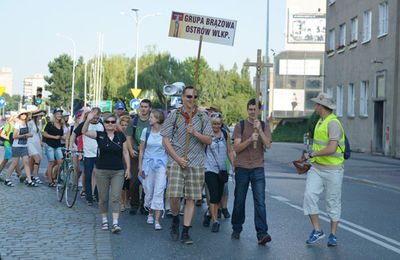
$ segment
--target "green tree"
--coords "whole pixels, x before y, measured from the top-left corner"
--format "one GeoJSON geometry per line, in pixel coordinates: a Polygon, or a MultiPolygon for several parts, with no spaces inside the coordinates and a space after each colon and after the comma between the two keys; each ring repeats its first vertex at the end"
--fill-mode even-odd
{"type": "Polygon", "coordinates": [[[45,80],[48,84],[44,87],[52,93],[50,97],[46,102],[53,107],[58,107],[67,106],[70,102],[72,87],[72,73],[73,61],[70,56],[66,54],[62,54],[49,63],[48,65],[51,76],[45,76],[45,80]]]}
{"type": "Polygon", "coordinates": [[[10,96],[10,95],[4,92],[2,96],[6,101],[6,106],[5,104],[4,108],[6,112],[10,111],[14,111],[18,110],[18,105],[21,100],[21,96],[19,95],[14,95],[10,96]]]}

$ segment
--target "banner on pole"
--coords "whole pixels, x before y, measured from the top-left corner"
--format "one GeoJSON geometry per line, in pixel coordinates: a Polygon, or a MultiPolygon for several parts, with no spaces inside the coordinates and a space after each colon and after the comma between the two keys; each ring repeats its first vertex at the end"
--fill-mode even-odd
{"type": "Polygon", "coordinates": [[[195,40],[199,40],[201,34],[203,36],[203,41],[220,44],[233,46],[237,21],[235,20],[230,20],[222,18],[211,17],[173,11],[172,14],[170,26],[169,35],[171,37],[181,38],[195,40]]]}

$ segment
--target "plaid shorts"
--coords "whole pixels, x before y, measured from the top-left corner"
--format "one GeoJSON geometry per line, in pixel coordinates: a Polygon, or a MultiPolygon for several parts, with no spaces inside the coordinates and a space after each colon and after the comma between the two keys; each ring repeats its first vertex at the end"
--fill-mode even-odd
{"type": "Polygon", "coordinates": [[[183,169],[177,164],[170,164],[167,166],[168,172],[168,176],[167,197],[172,198],[183,198],[187,199],[198,200],[202,198],[202,192],[204,181],[204,166],[190,167],[183,169]]]}

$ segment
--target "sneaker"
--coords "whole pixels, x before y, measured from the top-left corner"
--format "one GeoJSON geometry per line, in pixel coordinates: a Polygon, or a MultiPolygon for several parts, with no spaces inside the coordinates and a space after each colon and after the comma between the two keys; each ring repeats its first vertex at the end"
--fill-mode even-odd
{"type": "Polygon", "coordinates": [[[4,185],[11,187],[14,187],[14,185],[11,180],[5,180],[4,183],[4,185]]]}
{"type": "Polygon", "coordinates": [[[210,225],[211,220],[211,216],[209,216],[207,215],[208,211],[207,210],[204,214],[203,225],[205,227],[209,227],[210,225]]]}
{"type": "Polygon", "coordinates": [[[219,222],[215,222],[212,224],[211,231],[212,232],[219,232],[220,224],[219,222]]]}
{"type": "Polygon", "coordinates": [[[322,230],[320,231],[313,230],[311,234],[310,233],[310,237],[306,242],[306,244],[312,244],[325,237],[325,235],[322,230]]]}
{"type": "Polygon", "coordinates": [[[169,208],[167,211],[166,209],[166,214],[168,217],[172,217],[173,215],[171,210],[169,208]]]}
{"type": "Polygon", "coordinates": [[[170,229],[170,234],[171,240],[175,241],[179,239],[179,223],[172,223],[170,229]]]}
{"type": "Polygon", "coordinates": [[[183,209],[179,211],[179,215],[182,216],[184,215],[184,210],[183,209]]]}
{"type": "Polygon", "coordinates": [[[122,231],[121,227],[117,224],[113,224],[112,227],[112,233],[118,233],[122,231]]]}
{"type": "Polygon", "coordinates": [[[89,201],[87,203],[88,206],[93,206],[93,202],[89,201]]]}
{"type": "Polygon", "coordinates": [[[101,229],[101,230],[106,231],[108,231],[109,227],[109,226],[108,222],[104,222],[103,224],[102,222],[101,229]]]}
{"type": "Polygon", "coordinates": [[[222,214],[223,214],[225,219],[232,217],[231,216],[227,208],[222,208],[222,214]]]}
{"type": "Polygon", "coordinates": [[[30,181],[26,182],[26,185],[29,187],[38,187],[38,183],[37,185],[34,181],[28,182],[30,181]]]}
{"type": "Polygon", "coordinates": [[[183,244],[188,245],[193,244],[193,241],[190,236],[188,232],[182,232],[181,237],[181,241],[183,244]]]}
{"type": "Polygon", "coordinates": [[[162,230],[162,227],[160,223],[159,222],[155,222],[154,227],[155,230],[162,230]]]}
{"type": "Polygon", "coordinates": [[[240,238],[240,232],[234,231],[233,231],[231,235],[231,239],[234,240],[239,240],[240,238]]]}
{"type": "Polygon", "coordinates": [[[39,184],[43,184],[43,183],[40,179],[39,177],[35,177],[34,182],[35,180],[35,183],[39,184]]]}
{"type": "Polygon", "coordinates": [[[147,217],[147,224],[154,224],[154,216],[151,214],[150,213],[147,217]]]}
{"type": "Polygon", "coordinates": [[[258,242],[259,245],[264,245],[272,240],[270,235],[267,233],[259,237],[258,242]]]}
{"type": "Polygon", "coordinates": [[[332,247],[337,246],[337,237],[331,233],[329,236],[328,242],[327,245],[328,247],[332,247]]]}
{"type": "Polygon", "coordinates": [[[132,207],[129,211],[129,214],[132,215],[136,215],[138,210],[139,209],[133,208],[132,207]]]}

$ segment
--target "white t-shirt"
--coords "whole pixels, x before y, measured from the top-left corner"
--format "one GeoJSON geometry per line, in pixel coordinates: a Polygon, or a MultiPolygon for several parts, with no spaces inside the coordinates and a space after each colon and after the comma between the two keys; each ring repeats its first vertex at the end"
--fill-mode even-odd
{"type": "MultiPolygon", "coordinates": [[[[162,137],[159,132],[155,133],[151,131],[151,132],[147,141],[147,144],[145,149],[144,156],[145,158],[154,157],[158,157],[164,155],[166,152],[162,144],[162,137]]],[[[145,141],[146,137],[147,128],[143,129],[142,134],[140,139],[143,143],[145,141]]]]}
{"type": "MultiPolygon", "coordinates": [[[[14,125],[14,131],[18,131],[18,135],[28,134],[29,133],[29,129],[28,129],[27,125],[22,126],[20,122],[16,122],[14,125]]],[[[28,147],[28,138],[26,137],[18,139],[14,139],[12,147],[28,147]]]]}
{"type": "MultiPolygon", "coordinates": [[[[87,135],[83,135],[83,145],[84,157],[91,158],[97,157],[97,149],[98,147],[97,142],[96,140],[86,136],[87,135]]],[[[104,131],[104,127],[103,126],[100,122],[96,124],[89,124],[88,131],[104,131]]]]}
{"type": "Polygon", "coordinates": [[[32,120],[28,122],[29,133],[33,135],[33,137],[29,138],[28,139],[28,144],[39,144],[40,146],[40,140],[41,136],[40,136],[42,128],[42,124],[39,120],[38,127],[36,127],[35,122],[32,120]]]}

